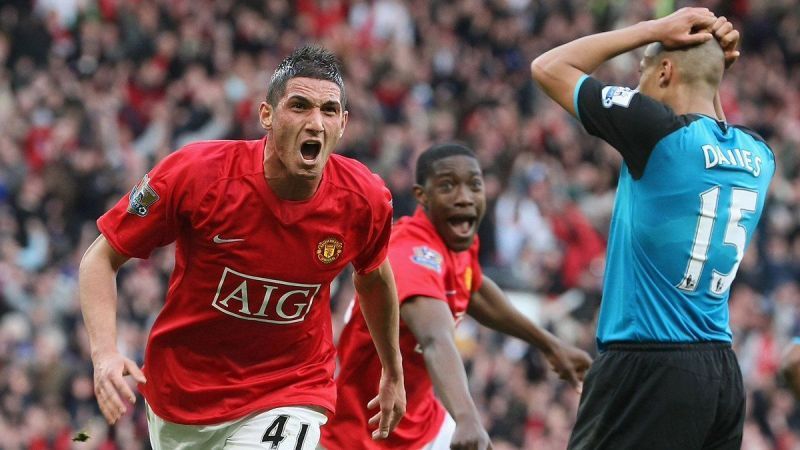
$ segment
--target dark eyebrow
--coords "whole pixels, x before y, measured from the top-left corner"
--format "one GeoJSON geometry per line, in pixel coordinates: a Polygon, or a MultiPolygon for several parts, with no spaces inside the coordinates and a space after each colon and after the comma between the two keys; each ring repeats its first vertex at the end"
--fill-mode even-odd
{"type": "MultiPolygon", "coordinates": [[[[456,176],[456,174],[455,170],[449,170],[448,169],[441,171],[437,171],[432,174],[432,176],[436,177],[447,176],[456,176]]],[[[481,177],[482,175],[482,171],[480,170],[472,170],[467,174],[472,177],[478,176],[476,177],[481,177]]]]}
{"type": "Polygon", "coordinates": [[[296,101],[304,103],[311,103],[311,101],[307,98],[301,95],[296,94],[290,96],[287,101],[296,101]]]}
{"type": "MultiPolygon", "coordinates": [[[[306,104],[314,104],[311,100],[306,97],[299,94],[292,94],[286,101],[295,101],[306,104]]],[[[322,103],[321,107],[330,107],[332,106],[337,108],[337,109],[341,108],[341,104],[338,100],[334,101],[335,100],[329,100],[322,103]]]]}

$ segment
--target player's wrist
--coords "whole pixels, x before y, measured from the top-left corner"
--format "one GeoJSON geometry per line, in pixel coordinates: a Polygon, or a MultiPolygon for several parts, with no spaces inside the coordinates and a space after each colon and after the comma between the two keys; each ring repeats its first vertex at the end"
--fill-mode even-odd
{"type": "Polygon", "coordinates": [[[648,20],[640,22],[632,26],[635,32],[634,34],[640,38],[640,41],[638,46],[645,45],[655,42],[660,42],[663,38],[660,33],[661,26],[660,28],[657,18],[656,20],[648,20]]]}
{"type": "Polygon", "coordinates": [[[91,348],[90,357],[93,361],[99,358],[114,354],[118,354],[119,352],[117,348],[112,346],[105,346],[101,347],[91,348]]]}
{"type": "Polygon", "coordinates": [[[555,354],[557,350],[560,346],[560,340],[555,336],[547,332],[543,337],[538,348],[547,356],[555,354]]]}
{"type": "Polygon", "coordinates": [[[398,358],[398,361],[393,364],[388,365],[384,365],[382,369],[382,378],[387,382],[397,382],[402,383],[403,381],[402,363],[398,358]]]}
{"type": "Polygon", "coordinates": [[[454,412],[453,416],[453,420],[459,425],[464,426],[468,426],[483,427],[477,410],[473,406],[473,408],[460,412],[454,412]]]}

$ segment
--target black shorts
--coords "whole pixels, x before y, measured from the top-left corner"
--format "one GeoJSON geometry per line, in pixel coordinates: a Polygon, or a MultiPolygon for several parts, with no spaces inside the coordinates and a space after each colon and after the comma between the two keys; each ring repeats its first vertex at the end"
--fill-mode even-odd
{"type": "Polygon", "coordinates": [[[611,344],[595,361],[586,376],[575,425],[567,448],[574,450],[650,450],[739,449],[741,445],[745,410],[745,397],[740,368],[729,343],[715,343],[689,344],[629,343],[611,344]]]}

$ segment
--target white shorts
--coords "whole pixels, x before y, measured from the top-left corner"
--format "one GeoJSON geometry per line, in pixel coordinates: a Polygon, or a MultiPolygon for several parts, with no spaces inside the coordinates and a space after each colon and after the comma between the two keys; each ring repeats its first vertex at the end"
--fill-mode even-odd
{"type": "Polygon", "coordinates": [[[327,416],[308,407],[281,407],[250,415],[240,419],[213,425],[184,425],[168,422],[159,417],[146,405],[150,442],[154,450],[187,450],[191,449],[214,450],[218,449],[231,450],[245,450],[249,449],[268,450],[315,450],[320,438],[320,427],[327,422],[327,416]]]}
{"type": "Polygon", "coordinates": [[[435,438],[428,444],[420,450],[450,450],[450,447],[452,439],[456,426],[454,419],[446,411],[444,420],[435,438]]]}

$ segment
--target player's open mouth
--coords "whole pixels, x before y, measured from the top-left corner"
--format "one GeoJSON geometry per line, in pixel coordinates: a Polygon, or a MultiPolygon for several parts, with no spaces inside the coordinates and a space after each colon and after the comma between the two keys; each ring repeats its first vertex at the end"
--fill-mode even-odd
{"type": "Polygon", "coordinates": [[[322,146],[321,142],[317,141],[306,141],[301,144],[300,151],[303,159],[307,161],[314,161],[320,153],[322,146]]]}
{"type": "Polygon", "coordinates": [[[470,237],[474,233],[477,220],[477,217],[473,215],[455,215],[448,218],[447,221],[454,233],[461,237],[470,237]]]}

